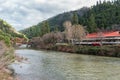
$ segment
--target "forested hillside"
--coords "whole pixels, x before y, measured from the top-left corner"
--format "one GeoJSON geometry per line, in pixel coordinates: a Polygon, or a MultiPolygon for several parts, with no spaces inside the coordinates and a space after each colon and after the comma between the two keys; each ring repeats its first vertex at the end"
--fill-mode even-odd
{"type": "Polygon", "coordinates": [[[90,32],[93,32],[99,30],[97,29],[104,30],[113,30],[118,29],[116,30],[120,29],[120,0],[116,0],[112,2],[109,2],[111,1],[105,2],[106,1],[102,2],[101,1],[97,2],[97,4],[95,6],[91,7],[91,8],[88,12],[83,15],[85,16],[79,17],[80,24],[85,25],[83,26],[87,26],[87,30],[90,32]]]}
{"type": "Polygon", "coordinates": [[[10,25],[5,21],[1,19],[0,20],[0,42],[1,40],[5,41],[5,42],[9,47],[10,45],[10,39],[13,38],[17,37],[22,38],[26,38],[25,35],[18,32],[10,25]]]}
{"type": "Polygon", "coordinates": [[[87,8],[85,7],[75,11],[68,12],[61,14],[60,14],[45,21],[39,23],[39,24],[32,26],[31,27],[20,31],[21,32],[25,34],[26,34],[27,37],[30,38],[38,36],[42,36],[42,28],[46,26],[50,27],[50,31],[56,31],[54,30],[62,31],[64,30],[63,23],[66,21],[72,21],[70,22],[74,23],[74,19],[78,19],[78,23],[84,26],[85,26],[86,30],[89,32],[95,32],[99,30],[113,30],[118,29],[116,30],[120,29],[120,4],[120,0],[116,0],[111,2],[109,1],[105,2],[107,1],[102,2],[100,1],[96,2],[96,5],[92,6],[93,7],[87,8]]]}

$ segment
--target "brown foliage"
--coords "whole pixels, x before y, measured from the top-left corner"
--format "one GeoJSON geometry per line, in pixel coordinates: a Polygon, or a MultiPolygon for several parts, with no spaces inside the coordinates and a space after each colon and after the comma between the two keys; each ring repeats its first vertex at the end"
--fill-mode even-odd
{"type": "Polygon", "coordinates": [[[50,44],[54,44],[58,42],[61,42],[59,41],[63,39],[63,35],[62,34],[64,33],[59,32],[53,33],[55,32],[53,32],[45,34],[42,38],[44,43],[47,44],[52,43],[50,44]]]}
{"type": "Polygon", "coordinates": [[[63,24],[65,28],[65,32],[66,38],[68,41],[72,39],[72,25],[70,21],[67,21],[63,24]]]}
{"type": "Polygon", "coordinates": [[[84,38],[85,38],[86,34],[86,32],[82,25],[76,24],[78,25],[72,25],[70,21],[66,21],[64,24],[65,30],[66,38],[68,41],[72,39],[76,39],[81,40],[84,38]]]}
{"type": "Polygon", "coordinates": [[[86,32],[82,25],[73,25],[72,28],[72,38],[74,39],[83,40],[81,39],[85,38],[86,34],[86,32]]]}
{"type": "Polygon", "coordinates": [[[50,32],[52,33],[48,33],[44,35],[42,36],[44,37],[35,37],[29,42],[33,42],[32,43],[33,46],[31,47],[35,47],[44,48],[49,47],[57,43],[58,42],[59,42],[64,39],[62,38],[64,37],[62,32],[50,32]]]}

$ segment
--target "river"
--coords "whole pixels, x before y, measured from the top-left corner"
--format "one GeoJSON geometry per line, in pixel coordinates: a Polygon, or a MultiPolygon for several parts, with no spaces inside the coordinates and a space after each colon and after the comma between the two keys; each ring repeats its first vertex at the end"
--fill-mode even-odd
{"type": "Polygon", "coordinates": [[[89,55],[73,54],[61,52],[49,51],[36,50],[30,49],[19,49],[15,51],[17,55],[23,56],[27,58],[29,60],[18,63],[16,63],[12,64],[12,66],[15,70],[16,75],[14,75],[20,79],[18,80],[119,80],[120,78],[120,59],[118,58],[107,57],[93,56],[89,55]]]}

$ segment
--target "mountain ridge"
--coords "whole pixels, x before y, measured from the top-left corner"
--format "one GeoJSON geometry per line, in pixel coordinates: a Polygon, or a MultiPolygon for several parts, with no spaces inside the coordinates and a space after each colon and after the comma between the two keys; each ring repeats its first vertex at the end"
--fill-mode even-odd
{"type": "Polygon", "coordinates": [[[102,1],[97,1],[97,4],[93,6],[89,7],[91,8],[84,7],[80,9],[73,11],[63,13],[55,16],[39,23],[37,25],[31,26],[32,27],[19,31],[23,33],[28,36],[27,37],[31,38],[34,37],[41,36],[40,31],[41,33],[40,29],[41,30],[40,28],[42,27],[44,22],[47,21],[49,24],[51,32],[52,30],[53,32],[56,27],[57,27],[59,31],[64,31],[63,23],[66,21],[71,21],[71,23],[73,18],[74,13],[76,13],[78,17],[79,23],[80,24],[84,26],[87,26],[85,27],[87,31],[91,33],[92,32],[97,32],[97,30],[103,30],[101,31],[107,30],[111,30],[120,29],[120,21],[119,23],[120,19],[120,0],[116,0],[114,1],[108,1],[100,2],[102,1]]]}

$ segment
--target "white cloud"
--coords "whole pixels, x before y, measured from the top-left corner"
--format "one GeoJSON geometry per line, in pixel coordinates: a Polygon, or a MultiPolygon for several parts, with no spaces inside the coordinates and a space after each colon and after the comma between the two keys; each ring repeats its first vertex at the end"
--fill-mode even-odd
{"type": "Polygon", "coordinates": [[[84,6],[90,6],[96,3],[97,0],[28,0],[30,1],[26,0],[0,0],[0,18],[4,19],[5,20],[13,26],[18,30],[23,29],[27,27],[31,26],[38,23],[39,22],[55,15],[60,13],[72,10],[78,9],[84,6]]]}
{"type": "Polygon", "coordinates": [[[36,3],[43,3],[47,2],[47,0],[35,0],[36,3]]]}

